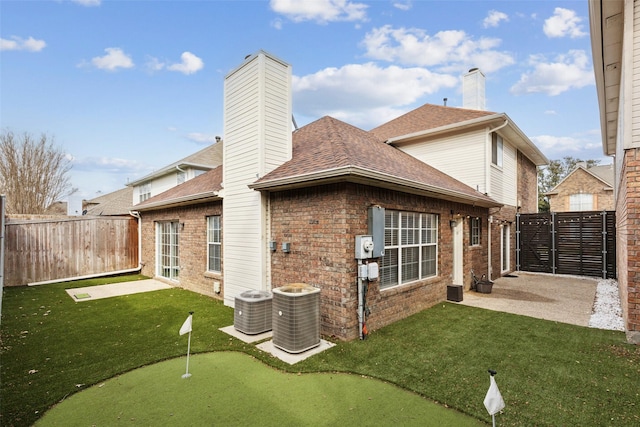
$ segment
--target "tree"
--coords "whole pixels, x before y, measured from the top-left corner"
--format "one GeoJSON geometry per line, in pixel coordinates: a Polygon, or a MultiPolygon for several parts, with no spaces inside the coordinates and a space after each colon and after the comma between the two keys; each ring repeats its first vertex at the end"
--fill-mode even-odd
{"type": "Polygon", "coordinates": [[[71,162],[63,151],[54,145],[53,139],[42,134],[38,140],[28,133],[24,133],[21,137],[17,137],[10,131],[0,133],[0,192],[6,195],[6,212],[16,214],[41,214],[54,202],[73,193],[69,175],[71,167],[71,162]]]}
{"type": "Polygon", "coordinates": [[[600,160],[590,160],[584,161],[570,156],[566,156],[559,160],[551,160],[549,165],[541,169],[538,174],[538,200],[539,212],[548,212],[550,208],[548,197],[544,194],[551,190],[557,185],[570,173],[576,168],[579,163],[583,163],[587,169],[599,164],[600,160]]]}

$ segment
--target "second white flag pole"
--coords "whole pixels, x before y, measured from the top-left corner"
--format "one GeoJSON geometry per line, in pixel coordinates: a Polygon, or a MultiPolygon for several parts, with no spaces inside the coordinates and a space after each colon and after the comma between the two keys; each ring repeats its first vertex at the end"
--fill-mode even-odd
{"type": "Polygon", "coordinates": [[[188,378],[192,375],[189,372],[189,364],[190,346],[192,327],[192,323],[193,311],[191,311],[189,315],[185,321],[180,329],[179,334],[182,335],[189,333],[188,340],[187,358],[186,365],[186,373],[182,375],[182,378],[188,378]]]}

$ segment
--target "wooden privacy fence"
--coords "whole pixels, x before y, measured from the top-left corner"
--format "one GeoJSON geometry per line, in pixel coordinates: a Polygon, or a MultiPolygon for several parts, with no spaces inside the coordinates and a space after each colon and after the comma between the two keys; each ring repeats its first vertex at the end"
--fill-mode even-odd
{"type": "Polygon", "coordinates": [[[559,212],[531,214],[518,214],[516,230],[517,246],[517,269],[523,271],[542,272],[608,278],[616,278],[616,250],[615,211],[587,211],[585,212],[559,212]]]}
{"type": "Polygon", "coordinates": [[[122,271],[138,267],[138,221],[132,217],[105,217],[72,217],[41,219],[21,219],[8,217],[5,226],[4,286],[17,286],[32,283],[122,271]]]}

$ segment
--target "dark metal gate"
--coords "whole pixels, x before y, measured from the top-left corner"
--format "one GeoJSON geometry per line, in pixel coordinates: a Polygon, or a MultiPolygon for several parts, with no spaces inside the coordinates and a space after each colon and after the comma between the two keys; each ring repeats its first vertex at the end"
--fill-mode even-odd
{"type": "Polygon", "coordinates": [[[540,272],[610,278],[616,278],[615,223],[615,211],[587,211],[585,212],[561,212],[526,214],[518,214],[516,224],[517,270],[540,272]]]}

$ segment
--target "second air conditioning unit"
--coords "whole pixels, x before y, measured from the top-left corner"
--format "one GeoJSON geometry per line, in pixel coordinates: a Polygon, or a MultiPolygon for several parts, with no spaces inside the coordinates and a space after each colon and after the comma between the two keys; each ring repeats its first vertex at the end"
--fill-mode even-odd
{"type": "Polygon", "coordinates": [[[320,289],[306,284],[296,283],[273,289],[273,345],[289,353],[300,353],[320,345],[320,289]]]}

